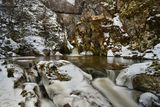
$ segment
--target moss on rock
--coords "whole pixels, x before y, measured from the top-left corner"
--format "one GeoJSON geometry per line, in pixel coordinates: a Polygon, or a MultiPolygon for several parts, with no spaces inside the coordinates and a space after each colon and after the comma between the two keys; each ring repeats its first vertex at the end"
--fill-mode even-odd
{"type": "Polygon", "coordinates": [[[157,74],[154,75],[140,74],[136,76],[133,80],[133,85],[134,89],[140,90],[141,91],[148,92],[159,93],[160,91],[160,75],[155,75],[157,74]]]}

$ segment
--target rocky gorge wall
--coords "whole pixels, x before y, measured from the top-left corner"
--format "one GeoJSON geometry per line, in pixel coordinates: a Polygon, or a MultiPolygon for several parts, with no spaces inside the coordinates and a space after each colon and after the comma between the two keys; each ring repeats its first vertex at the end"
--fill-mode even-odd
{"type": "Polygon", "coordinates": [[[63,54],[67,54],[71,53],[71,45],[68,46],[69,42],[66,42],[67,38],[72,45],[78,49],[79,53],[88,51],[93,53],[93,55],[123,56],[128,57],[137,58],[144,57],[154,59],[159,57],[157,50],[160,48],[158,44],[160,43],[159,36],[160,38],[159,31],[160,5],[159,1],[149,0],[147,1],[143,0],[139,1],[135,0],[130,1],[122,0],[75,0],[75,4],[71,4],[65,0],[58,1],[54,0],[40,0],[26,1],[21,0],[17,3],[17,7],[11,12],[12,9],[6,10],[1,8],[1,25],[0,29],[1,37],[1,56],[26,55],[54,55],[58,50],[63,54]]]}
{"type": "MultiPolygon", "coordinates": [[[[85,0],[87,1],[80,1],[84,3],[79,3],[79,4],[83,5],[82,15],[79,17],[79,21],[75,22],[75,26],[74,29],[71,34],[71,43],[76,46],[79,50],[79,52],[86,51],[92,51],[94,55],[110,55],[110,49],[114,57],[115,56],[125,56],[138,58],[140,56],[145,56],[147,52],[145,51],[148,49],[153,49],[156,45],[160,43],[159,36],[160,38],[159,31],[159,18],[160,18],[159,14],[160,12],[159,1],[150,0],[146,1],[142,0],[143,1],[131,0],[133,1],[117,0],[105,0],[97,1],[93,0],[89,1],[85,0]],[[132,51],[127,55],[123,55],[124,51],[129,51],[127,50],[132,51]],[[138,54],[141,53],[141,55],[138,54]]],[[[149,52],[155,56],[156,56],[154,52],[149,52]]],[[[78,17],[74,17],[75,20],[78,17]]]]}
{"type": "Polygon", "coordinates": [[[66,37],[65,31],[57,21],[57,15],[43,4],[41,1],[37,0],[30,0],[26,1],[20,0],[16,5],[15,7],[14,7],[8,3],[8,8],[7,6],[1,9],[0,14],[1,12],[0,23],[1,21],[0,28],[0,44],[1,48],[0,49],[0,53],[2,57],[9,56],[15,56],[20,55],[24,56],[37,55],[48,55],[56,53],[54,51],[58,50],[63,42],[65,35],[66,37]]]}

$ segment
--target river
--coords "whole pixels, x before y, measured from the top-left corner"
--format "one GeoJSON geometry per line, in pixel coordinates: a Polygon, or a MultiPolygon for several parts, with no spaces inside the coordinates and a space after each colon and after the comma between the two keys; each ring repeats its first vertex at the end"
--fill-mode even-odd
{"type": "MultiPolygon", "coordinates": [[[[125,59],[121,57],[112,57],[88,56],[53,56],[51,57],[12,57],[4,60],[7,60],[13,63],[15,63],[21,66],[23,66],[23,68],[27,69],[30,67],[30,63],[33,61],[41,61],[58,60],[67,60],[71,62],[80,68],[87,73],[91,74],[93,78],[106,77],[110,78],[110,80],[112,80],[115,84],[115,79],[121,70],[125,68],[130,65],[134,64],[135,63],[143,62],[145,61],[129,59],[125,59]]],[[[16,98],[20,97],[16,95],[15,94],[15,91],[11,90],[10,92],[12,96],[12,98],[8,97],[8,100],[6,97],[5,99],[0,101],[0,104],[4,104],[3,105],[8,102],[9,102],[10,105],[15,105],[15,101],[14,96],[15,95],[15,99],[16,98]],[[13,101],[12,99],[13,97],[13,101]]],[[[8,93],[5,94],[5,90],[2,90],[2,88],[0,88],[0,93],[4,93],[0,96],[0,99],[4,99],[1,97],[6,96],[8,93]]],[[[138,92],[133,90],[127,90],[133,94],[135,101],[136,99],[135,95],[140,92],[138,92]]],[[[13,83],[9,82],[6,82],[6,85],[10,86],[10,88],[13,87],[13,83]]],[[[4,80],[2,81],[0,81],[1,84],[5,84],[4,80]]],[[[2,78],[4,74],[0,74],[1,76],[2,78]]],[[[6,104],[8,106],[3,106],[5,107],[9,106],[6,104]]],[[[7,81],[7,78],[6,79],[7,81]]],[[[18,103],[18,100],[17,101],[18,103]]]]}

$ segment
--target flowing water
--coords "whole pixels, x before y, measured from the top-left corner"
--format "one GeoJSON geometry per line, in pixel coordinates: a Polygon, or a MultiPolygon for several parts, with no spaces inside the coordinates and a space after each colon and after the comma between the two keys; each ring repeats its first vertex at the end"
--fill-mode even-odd
{"type": "Polygon", "coordinates": [[[124,88],[116,86],[110,79],[106,78],[100,78],[96,79],[94,82],[93,80],[93,84],[101,93],[102,91],[103,95],[107,97],[111,102],[114,106],[119,107],[138,107],[138,103],[137,105],[131,96],[131,94],[124,88]]]}
{"type": "MultiPolygon", "coordinates": [[[[117,106],[117,104],[120,105],[124,105],[126,104],[128,106],[126,102],[133,102],[130,104],[134,105],[135,104],[136,106],[133,107],[135,107],[137,106],[135,103],[134,104],[133,98],[131,98],[130,94],[122,94],[125,93],[131,92],[133,91],[129,91],[123,88],[117,87],[119,86],[114,85],[115,80],[120,71],[121,70],[132,64],[141,62],[142,61],[138,60],[125,59],[121,57],[116,58],[114,57],[109,57],[91,56],[55,56],[51,57],[14,57],[6,59],[9,60],[14,63],[21,65],[24,69],[28,70],[30,68],[32,61],[41,61],[48,60],[46,61],[53,60],[57,60],[61,59],[63,60],[67,60],[71,62],[82,69],[84,71],[87,73],[91,74],[93,78],[106,77],[104,78],[108,77],[110,79],[105,79],[101,82],[97,80],[94,81],[93,84],[100,92],[104,94],[104,96],[108,98],[113,104],[113,105],[117,106]],[[106,91],[103,90],[105,89],[106,91]],[[97,85],[94,85],[95,84],[97,85]]],[[[50,100],[42,99],[42,107],[47,103],[49,107],[52,105],[52,101],[51,103],[50,100]]],[[[7,98],[5,102],[10,101],[10,98],[8,101],[7,98]]],[[[3,101],[2,105],[4,103],[3,101]]],[[[1,95],[0,98],[1,100],[1,95]]],[[[35,81],[34,79],[33,81],[35,81]]],[[[1,89],[0,91],[2,91],[1,89]]],[[[132,107],[131,105],[130,107],[132,107]]]]}

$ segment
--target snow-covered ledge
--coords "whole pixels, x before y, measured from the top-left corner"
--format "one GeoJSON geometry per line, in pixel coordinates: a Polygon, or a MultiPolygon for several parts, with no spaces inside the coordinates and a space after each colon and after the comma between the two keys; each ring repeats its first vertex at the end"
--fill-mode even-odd
{"type": "Polygon", "coordinates": [[[75,0],[66,0],[73,5],[75,5],[75,0]]]}
{"type": "Polygon", "coordinates": [[[131,89],[133,89],[132,80],[134,76],[138,74],[145,73],[148,66],[149,66],[153,63],[151,62],[144,62],[146,63],[142,63],[134,64],[123,70],[121,72],[118,76],[116,80],[116,84],[121,86],[125,86],[131,89]]]}

